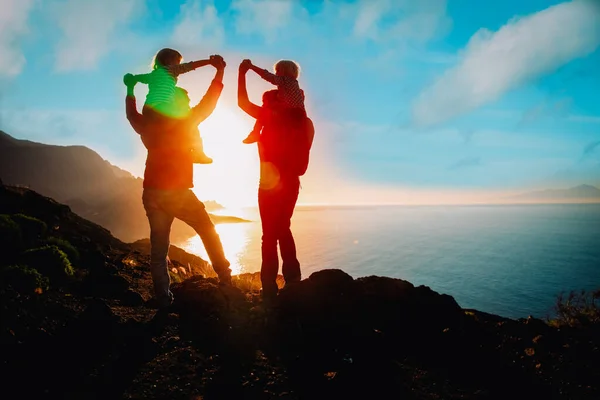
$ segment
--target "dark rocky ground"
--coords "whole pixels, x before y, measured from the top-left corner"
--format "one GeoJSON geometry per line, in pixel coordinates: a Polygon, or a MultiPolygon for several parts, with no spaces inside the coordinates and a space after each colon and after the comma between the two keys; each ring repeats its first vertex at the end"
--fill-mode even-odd
{"type": "Polygon", "coordinates": [[[5,278],[0,286],[1,311],[0,354],[4,392],[18,398],[103,399],[424,399],[600,399],[600,331],[597,325],[555,328],[538,319],[511,320],[473,310],[461,309],[452,297],[397,279],[373,276],[355,280],[341,270],[322,270],[292,287],[284,288],[272,308],[264,308],[258,295],[258,275],[237,276],[234,288],[219,288],[214,278],[199,275],[206,270],[206,262],[173,247],[170,254],[175,269],[173,291],[177,300],[168,312],[158,312],[145,305],[151,296],[151,280],[148,267],[148,242],[125,244],[112,237],[108,231],[73,214],[68,208],[29,190],[0,186],[0,215],[26,214],[47,223],[48,234],[68,241],[80,252],[74,274],[64,281],[51,280],[48,290],[15,289],[5,278]]]}

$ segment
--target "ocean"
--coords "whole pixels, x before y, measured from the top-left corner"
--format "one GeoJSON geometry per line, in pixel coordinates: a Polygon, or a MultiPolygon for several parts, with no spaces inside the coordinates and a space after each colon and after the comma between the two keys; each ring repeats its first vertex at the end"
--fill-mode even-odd
{"type": "MultiPolygon", "coordinates": [[[[335,207],[313,206],[297,207],[292,224],[304,278],[319,269],[340,268],[355,278],[374,275],[405,279],[416,285],[426,285],[439,292],[452,295],[461,306],[512,318],[532,316],[540,318],[551,317],[558,293],[600,288],[600,204],[579,204],[559,205],[398,206],[343,206],[335,207]]],[[[221,214],[236,215],[255,221],[250,223],[222,224],[217,226],[234,273],[253,272],[260,270],[260,224],[256,208],[239,210],[223,210],[221,214]]],[[[207,258],[199,238],[195,237],[184,243],[175,243],[189,251],[207,258]]]]}

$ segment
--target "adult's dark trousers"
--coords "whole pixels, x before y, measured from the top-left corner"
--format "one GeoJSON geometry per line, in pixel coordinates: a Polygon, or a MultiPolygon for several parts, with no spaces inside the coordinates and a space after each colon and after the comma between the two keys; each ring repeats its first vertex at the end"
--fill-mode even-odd
{"type": "Polygon", "coordinates": [[[264,297],[272,297],[277,295],[278,289],[276,281],[279,269],[278,245],[281,255],[282,261],[282,272],[286,284],[301,280],[300,264],[297,258],[295,242],[291,230],[291,220],[298,197],[300,186],[299,177],[295,176],[287,178],[282,176],[276,186],[268,189],[260,188],[258,194],[258,201],[262,227],[262,251],[261,279],[264,297]]]}

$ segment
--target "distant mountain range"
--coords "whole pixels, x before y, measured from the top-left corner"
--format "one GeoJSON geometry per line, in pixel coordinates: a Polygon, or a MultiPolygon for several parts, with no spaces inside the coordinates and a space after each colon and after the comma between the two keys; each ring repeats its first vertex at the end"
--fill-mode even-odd
{"type": "MultiPolygon", "coordinates": [[[[74,212],[110,230],[113,235],[126,242],[131,242],[149,236],[149,227],[141,199],[143,188],[143,179],[135,177],[130,173],[111,164],[94,151],[84,146],[58,146],[17,139],[0,130],[0,179],[4,184],[26,186],[44,195],[70,206],[74,212]]],[[[185,239],[194,235],[194,231],[177,219],[172,228],[172,239],[176,241],[185,239]]],[[[210,215],[215,223],[236,222],[246,222],[236,217],[210,215]]],[[[223,207],[214,201],[206,201],[207,210],[213,211],[223,207]]]]}
{"type": "Polygon", "coordinates": [[[566,189],[549,189],[524,193],[510,197],[510,199],[516,200],[535,201],[571,201],[594,202],[600,202],[600,189],[594,186],[584,184],[566,189]]]}

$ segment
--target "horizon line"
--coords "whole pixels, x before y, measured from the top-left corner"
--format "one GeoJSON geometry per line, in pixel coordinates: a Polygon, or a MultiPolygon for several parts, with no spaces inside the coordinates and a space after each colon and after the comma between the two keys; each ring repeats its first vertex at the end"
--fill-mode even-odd
{"type": "MultiPolygon", "coordinates": [[[[532,201],[510,202],[475,202],[453,203],[410,203],[394,202],[372,203],[343,203],[307,202],[297,203],[295,207],[371,207],[376,206],[380,207],[385,206],[432,206],[466,206],[489,205],[502,205],[506,206],[513,205],[563,205],[586,204],[600,204],[600,199],[589,199],[591,200],[577,201],[568,201],[562,200],[558,201],[532,201]]],[[[247,208],[258,208],[258,205],[247,205],[231,207],[224,205],[224,209],[247,208]]]]}

